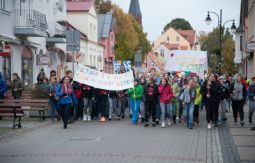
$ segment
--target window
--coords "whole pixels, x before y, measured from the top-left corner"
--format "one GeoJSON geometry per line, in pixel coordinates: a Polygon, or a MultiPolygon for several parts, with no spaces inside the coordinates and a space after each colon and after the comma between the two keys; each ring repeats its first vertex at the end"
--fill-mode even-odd
{"type": "Polygon", "coordinates": [[[160,49],[160,54],[163,58],[164,56],[164,49],[160,49]]]}
{"type": "Polygon", "coordinates": [[[176,38],[177,43],[178,41],[179,43],[179,39],[180,39],[178,35],[176,38]]]}
{"type": "Polygon", "coordinates": [[[11,0],[0,0],[0,13],[7,15],[10,15],[11,13],[11,9],[10,8],[11,4],[10,6],[11,2],[11,0]]]}

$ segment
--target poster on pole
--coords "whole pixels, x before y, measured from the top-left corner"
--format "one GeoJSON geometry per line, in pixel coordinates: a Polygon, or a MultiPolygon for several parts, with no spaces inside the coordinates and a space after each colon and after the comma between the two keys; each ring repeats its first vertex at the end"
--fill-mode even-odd
{"type": "Polygon", "coordinates": [[[97,88],[107,90],[111,90],[115,91],[120,90],[124,90],[130,88],[131,88],[134,86],[134,82],[133,71],[131,71],[121,74],[108,74],[100,72],[85,66],[78,64],[74,76],[74,81],[80,82],[80,83],[84,84],[97,88]]]}
{"type": "Polygon", "coordinates": [[[170,72],[175,71],[186,71],[190,72],[195,73],[202,79],[204,78],[205,72],[208,72],[208,68],[207,53],[206,51],[193,51],[177,50],[173,50],[168,54],[167,59],[165,65],[165,70],[170,72]]]}

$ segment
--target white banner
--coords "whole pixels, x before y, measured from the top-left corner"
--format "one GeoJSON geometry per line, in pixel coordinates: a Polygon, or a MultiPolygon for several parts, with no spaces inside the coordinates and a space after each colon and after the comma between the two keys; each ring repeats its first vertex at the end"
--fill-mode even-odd
{"type": "Polygon", "coordinates": [[[205,71],[208,72],[207,53],[206,51],[191,51],[177,50],[173,50],[168,54],[165,66],[165,70],[168,71],[187,71],[195,73],[201,78],[203,79],[204,77],[205,71]]]}
{"type": "Polygon", "coordinates": [[[79,64],[76,69],[74,76],[74,81],[76,81],[93,87],[102,89],[107,90],[122,90],[126,89],[131,88],[134,86],[134,82],[133,71],[130,71],[126,73],[122,74],[108,74],[97,71],[89,68],[85,66],[79,64]]]}

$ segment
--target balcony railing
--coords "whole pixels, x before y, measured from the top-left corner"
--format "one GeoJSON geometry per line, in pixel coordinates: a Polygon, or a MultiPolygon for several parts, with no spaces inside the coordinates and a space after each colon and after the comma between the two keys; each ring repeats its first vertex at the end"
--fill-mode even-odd
{"type": "Polygon", "coordinates": [[[46,36],[46,29],[47,31],[48,25],[46,19],[46,15],[43,14],[35,10],[15,10],[15,19],[14,30],[15,34],[19,35],[38,36],[46,36]]]}

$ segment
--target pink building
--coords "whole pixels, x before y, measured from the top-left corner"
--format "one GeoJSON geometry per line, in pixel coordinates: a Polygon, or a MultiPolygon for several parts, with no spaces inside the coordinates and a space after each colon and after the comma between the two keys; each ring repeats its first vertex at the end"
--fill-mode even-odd
{"type": "Polygon", "coordinates": [[[113,68],[113,64],[115,59],[115,46],[116,40],[115,36],[116,30],[116,24],[115,19],[113,15],[113,13],[109,12],[108,13],[99,15],[98,20],[98,37],[99,42],[105,46],[104,53],[104,69],[106,73],[112,73],[114,72],[113,68]]]}

